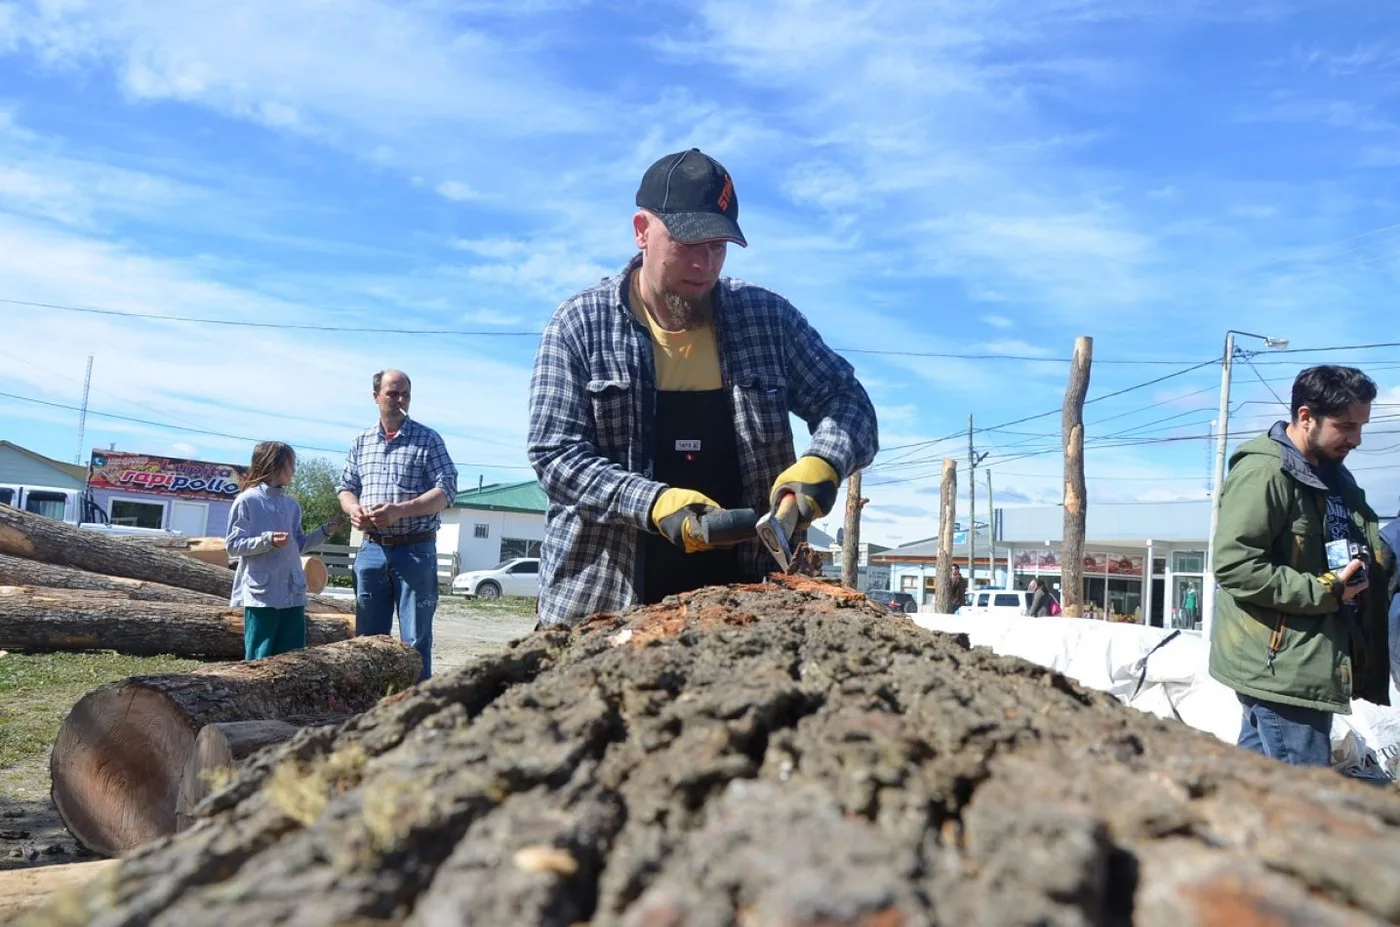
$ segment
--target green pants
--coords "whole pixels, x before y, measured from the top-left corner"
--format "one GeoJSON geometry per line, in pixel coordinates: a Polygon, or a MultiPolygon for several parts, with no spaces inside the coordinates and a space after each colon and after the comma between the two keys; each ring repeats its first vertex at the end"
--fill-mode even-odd
{"type": "Polygon", "coordinates": [[[304,606],[286,608],[256,607],[244,607],[244,618],[245,660],[254,660],[306,647],[306,619],[304,606]]]}

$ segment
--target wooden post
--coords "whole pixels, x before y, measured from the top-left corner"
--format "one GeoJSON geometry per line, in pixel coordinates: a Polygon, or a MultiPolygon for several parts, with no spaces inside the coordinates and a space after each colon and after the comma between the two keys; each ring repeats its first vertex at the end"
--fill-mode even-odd
{"type": "Polygon", "coordinates": [[[1083,581],[1083,562],[1087,507],[1084,461],[1083,407],[1090,380],[1092,353],[1092,337],[1081,336],[1076,339],[1070,377],[1062,412],[1062,433],[1064,452],[1064,467],[1063,528],[1061,554],[1062,587],[1061,604],[1063,615],[1082,618],[1084,600],[1083,581]]]}
{"type": "Polygon", "coordinates": [[[956,481],[956,461],[952,458],[944,458],[942,465],[940,501],[939,548],[936,570],[935,611],[941,614],[951,613],[956,606],[951,600],[954,524],[956,517],[957,494],[956,481]]]}
{"type": "Polygon", "coordinates": [[[848,479],[844,532],[842,547],[842,585],[853,590],[858,588],[860,543],[860,512],[866,501],[861,495],[862,472],[856,470],[848,479]]]}
{"type": "MultiPolygon", "coordinates": [[[[995,587],[997,524],[996,513],[994,502],[991,471],[989,468],[985,473],[987,488],[989,539],[989,565],[988,578],[990,583],[995,587]]],[[[1008,573],[1005,588],[1012,588],[1012,576],[1008,573]]]]}
{"type": "Polygon", "coordinates": [[[967,575],[969,591],[975,591],[977,570],[976,557],[976,495],[977,491],[975,475],[977,460],[973,444],[973,415],[969,413],[968,428],[969,501],[968,560],[968,571],[967,575]]]}

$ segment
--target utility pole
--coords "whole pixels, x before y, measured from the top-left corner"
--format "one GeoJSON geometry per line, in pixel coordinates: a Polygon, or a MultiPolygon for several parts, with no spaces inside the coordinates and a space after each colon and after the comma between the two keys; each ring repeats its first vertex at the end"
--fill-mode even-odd
{"type": "MultiPolygon", "coordinates": [[[[986,470],[986,476],[989,528],[989,579],[994,585],[995,581],[996,558],[997,524],[996,510],[994,504],[992,481],[992,474],[990,468],[986,470]]],[[[1011,574],[1008,570],[1007,579],[1007,588],[1011,586],[1011,574]]]]}
{"type": "Polygon", "coordinates": [[[975,590],[976,564],[976,488],[975,471],[978,463],[987,456],[986,451],[979,456],[975,452],[973,444],[973,415],[969,413],[968,432],[969,499],[969,531],[968,535],[969,551],[969,564],[968,587],[970,591],[975,590]]]}
{"type": "Polygon", "coordinates": [[[935,612],[948,615],[959,603],[954,604],[951,600],[953,535],[957,503],[956,474],[956,461],[951,457],[943,459],[940,490],[940,507],[939,540],[935,584],[935,612]]]}
{"type": "Polygon", "coordinates": [[[82,402],[79,421],[77,448],[74,463],[81,465],[84,461],[85,427],[88,406],[91,376],[93,363],[93,356],[89,355],[87,359],[82,402]]]}
{"type": "Polygon", "coordinates": [[[1086,527],[1087,505],[1083,453],[1084,446],[1083,407],[1090,380],[1092,353],[1092,337],[1081,336],[1076,339],[1069,381],[1062,411],[1062,436],[1064,451],[1064,468],[1063,527],[1061,557],[1062,586],[1061,603],[1063,614],[1070,617],[1082,617],[1084,601],[1083,580],[1083,551],[1086,527]]]}
{"type": "Polygon", "coordinates": [[[860,544],[860,511],[867,500],[861,497],[862,472],[858,470],[850,475],[848,482],[843,540],[842,547],[842,585],[853,590],[858,589],[860,544]]]}

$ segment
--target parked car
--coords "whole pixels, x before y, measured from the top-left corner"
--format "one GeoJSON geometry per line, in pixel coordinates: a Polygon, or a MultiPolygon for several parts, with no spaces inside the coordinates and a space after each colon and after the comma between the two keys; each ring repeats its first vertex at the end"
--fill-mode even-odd
{"type": "Polygon", "coordinates": [[[874,590],[867,592],[867,597],[873,601],[884,605],[891,611],[911,614],[918,611],[918,604],[912,594],[905,592],[895,592],[883,590],[874,590]]]}
{"type": "Polygon", "coordinates": [[[1027,615],[1034,593],[1026,590],[979,589],[968,594],[969,603],[958,609],[957,614],[964,614],[1027,615]]]}
{"type": "Polygon", "coordinates": [[[453,578],[451,593],[488,599],[506,596],[538,598],[540,587],[539,558],[511,558],[487,570],[466,571],[453,578]]]}

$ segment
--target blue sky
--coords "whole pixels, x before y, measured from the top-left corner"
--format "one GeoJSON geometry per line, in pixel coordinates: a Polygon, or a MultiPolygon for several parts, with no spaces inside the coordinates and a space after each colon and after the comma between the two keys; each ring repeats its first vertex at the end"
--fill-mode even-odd
{"type": "MultiPolygon", "coordinates": [[[[1382,511],[1394,511],[1400,488],[1400,348],[1312,350],[1400,340],[1394,297],[1400,250],[1400,10],[1372,2],[1013,0],[631,4],[566,0],[227,2],[0,2],[0,299],[134,313],[325,326],[325,331],[234,328],[86,314],[1,302],[0,393],[0,437],[72,460],[84,362],[95,355],[87,445],[244,461],[254,439],[279,438],[331,457],[373,419],[368,375],[390,365],[414,376],[416,417],[443,432],[467,482],[530,478],[522,452],[529,362],[536,333],[559,301],[627,261],[632,197],[644,167],[662,154],[695,144],[722,160],[735,178],[749,249],[731,249],[727,271],[784,293],[854,362],[878,405],[885,452],[866,476],[866,534],[889,544],[935,533],[938,460],[966,454],[966,419],[989,427],[1059,409],[1075,335],[1096,338],[1091,400],[1218,357],[1227,327],[1287,337],[1298,354],[1262,354],[1236,369],[1231,432],[1264,428],[1299,368],[1319,360],[1360,364],[1384,389],[1368,444],[1351,462],[1382,511]],[[345,327],[444,329],[494,334],[414,336],[347,333],[345,327]],[[969,355],[949,359],[855,351],[969,355]]],[[[1220,367],[1208,365],[1088,406],[1091,503],[1203,497],[1220,367]]],[[[1002,505],[1059,501],[1058,413],[978,433],[1002,505]]]]}

